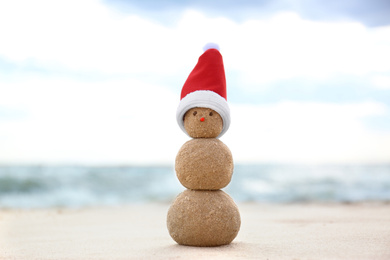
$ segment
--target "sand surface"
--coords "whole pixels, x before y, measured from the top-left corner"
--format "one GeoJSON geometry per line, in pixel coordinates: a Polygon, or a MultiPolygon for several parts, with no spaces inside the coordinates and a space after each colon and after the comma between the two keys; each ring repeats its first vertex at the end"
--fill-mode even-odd
{"type": "Polygon", "coordinates": [[[79,209],[21,210],[0,210],[0,259],[390,259],[390,204],[314,205],[282,205],[238,204],[241,213],[242,223],[240,233],[231,245],[213,248],[203,248],[179,246],[170,238],[166,226],[166,215],[169,204],[147,204],[118,207],[108,207],[79,209]]]}

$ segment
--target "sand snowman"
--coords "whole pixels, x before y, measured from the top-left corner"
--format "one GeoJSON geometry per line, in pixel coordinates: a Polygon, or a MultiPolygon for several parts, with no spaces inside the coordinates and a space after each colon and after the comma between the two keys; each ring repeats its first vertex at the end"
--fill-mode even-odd
{"type": "Polygon", "coordinates": [[[181,147],[176,157],[175,168],[177,176],[182,185],[187,189],[176,197],[168,212],[167,219],[167,225],[170,235],[178,244],[193,246],[217,246],[229,244],[237,236],[241,223],[240,216],[237,206],[229,195],[221,190],[230,183],[234,167],[232,155],[228,147],[219,138],[228,130],[230,123],[230,113],[226,98],[226,82],[222,57],[216,44],[209,44],[204,47],[204,53],[200,56],[197,64],[184,84],[181,94],[181,100],[177,112],[177,121],[182,130],[192,138],[181,147]]]}

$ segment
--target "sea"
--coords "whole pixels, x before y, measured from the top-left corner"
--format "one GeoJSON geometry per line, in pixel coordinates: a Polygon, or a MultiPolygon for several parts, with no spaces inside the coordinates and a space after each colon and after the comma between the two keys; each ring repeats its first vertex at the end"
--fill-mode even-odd
{"type": "MultiPolygon", "coordinates": [[[[0,209],[27,209],[59,207],[64,208],[75,208],[95,206],[112,206],[139,203],[161,202],[166,203],[172,202],[177,195],[185,189],[178,180],[173,166],[92,166],[70,165],[1,165],[0,170],[0,209]]],[[[390,202],[390,164],[380,165],[318,165],[240,164],[235,166],[233,176],[229,185],[223,189],[237,202],[280,203],[331,203],[390,202]]]]}

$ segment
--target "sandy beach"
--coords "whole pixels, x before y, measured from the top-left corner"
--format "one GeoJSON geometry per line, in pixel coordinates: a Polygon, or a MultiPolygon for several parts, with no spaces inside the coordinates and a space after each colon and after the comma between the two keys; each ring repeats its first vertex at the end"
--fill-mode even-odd
{"type": "Polygon", "coordinates": [[[203,259],[390,259],[390,205],[370,203],[366,204],[312,204],[270,205],[248,203],[239,205],[242,221],[241,229],[238,236],[230,245],[212,248],[203,248],[179,246],[169,236],[166,226],[166,214],[170,204],[144,204],[119,207],[109,207],[74,209],[10,210],[0,210],[0,259],[203,259]]]}

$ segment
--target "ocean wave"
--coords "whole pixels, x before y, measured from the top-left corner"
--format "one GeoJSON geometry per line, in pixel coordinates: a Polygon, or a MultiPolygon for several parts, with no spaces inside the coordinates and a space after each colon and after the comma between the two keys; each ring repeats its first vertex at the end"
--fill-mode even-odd
{"type": "MultiPolygon", "coordinates": [[[[172,201],[184,188],[177,179],[173,167],[132,167],[128,166],[118,167],[60,166],[0,166],[0,208],[34,208],[57,207],[78,207],[100,205],[116,205],[129,203],[150,202],[165,202],[172,201]]],[[[237,165],[234,170],[232,181],[224,190],[230,194],[234,200],[241,202],[250,201],[276,203],[293,202],[350,202],[373,201],[390,201],[390,165],[346,166],[341,165],[331,166],[251,165],[237,165]]]]}

